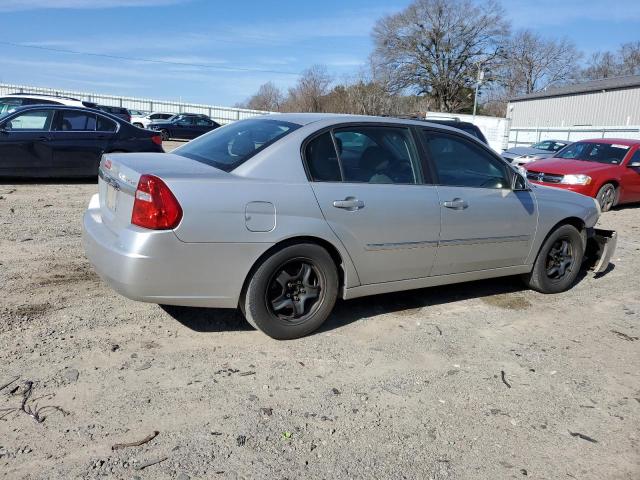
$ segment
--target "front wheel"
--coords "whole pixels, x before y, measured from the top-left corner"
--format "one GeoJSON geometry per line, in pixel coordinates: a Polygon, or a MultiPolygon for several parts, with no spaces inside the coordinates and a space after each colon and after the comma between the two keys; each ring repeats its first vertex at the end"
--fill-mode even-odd
{"type": "Polygon", "coordinates": [[[260,264],[249,280],[240,302],[240,307],[248,322],[274,339],[282,340],[299,338],[313,332],[326,320],[333,308],[337,297],[339,279],[336,266],[330,254],[321,246],[314,244],[295,244],[278,250],[260,264]]]}
{"type": "Polygon", "coordinates": [[[524,277],[524,281],[529,287],[542,293],[558,293],[569,289],[575,281],[579,273],[584,256],[584,240],[579,231],[573,225],[562,225],[552,232],[541,247],[534,265],[532,272],[524,277]]]}
{"type": "Polygon", "coordinates": [[[610,210],[615,204],[617,195],[617,190],[615,186],[610,183],[605,183],[599,190],[596,196],[601,208],[601,212],[606,212],[610,210]]]}
{"type": "Polygon", "coordinates": [[[169,133],[167,130],[163,129],[161,131],[160,129],[160,134],[163,141],[168,141],[170,138],[169,133]]]}

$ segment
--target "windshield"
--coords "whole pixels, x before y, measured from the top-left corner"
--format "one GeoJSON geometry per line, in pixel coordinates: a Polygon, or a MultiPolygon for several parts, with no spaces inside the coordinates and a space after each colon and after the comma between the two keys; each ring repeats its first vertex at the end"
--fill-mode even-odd
{"type": "Polygon", "coordinates": [[[13,111],[19,107],[23,104],[23,99],[19,98],[4,97],[0,99],[0,116],[2,116],[13,111]]]}
{"type": "Polygon", "coordinates": [[[605,143],[589,142],[577,142],[568,146],[559,153],[555,158],[572,159],[609,164],[619,164],[624,158],[630,147],[626,145],[605,143]]]}
{"type": "Polygon", "coordinates": [[[565,146],[566,146],[566,143],[562,143],[553,141],[543,141],[532,145],[532,148],[553,152],[558,151],[565,146]]]}
{"type": "Polygon", "coordinates": [[[171,152],[195,160],[228,172],[236,168],[258,152],[301,126],[299,125],[283,121],[262,119],[250,119],[236,122],[213,131],[196,139],[171,152]]]}

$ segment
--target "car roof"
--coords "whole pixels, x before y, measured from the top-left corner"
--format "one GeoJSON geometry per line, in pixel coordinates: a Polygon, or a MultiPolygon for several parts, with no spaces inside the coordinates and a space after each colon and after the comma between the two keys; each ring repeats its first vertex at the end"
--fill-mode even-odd
{"type": "Polygon", "coordinates": [[[579,142],[597,143],[614,144],[618,144],[627,146],[631,146],[640,145],[640,139],[635,139],[613,138],[597,138],[595,139],[589,139],[579,140],[579,142]]]}
{"type": "MultiPolygon", "coordinates": [[[[297,124],[302,126],[321,121],[326,121],[343,123],[374,122],[390,123],[419,125],[424,126],[425,124],[432,123],[437,127],[443,127],[438,123],[430,122],[430,120],[422,120],[406,119],[394,117],[371,116],[348,114],[322,113],[274,113],[250,118],[255,119],[260,118],[264,119],[279,120],[297,124]]],[[[444,127],[453,131],[460,131],[449,127],[445,125],[444,127]]]]}
{"type": "Polygon", "coordinates": [[[99,114],[113,120],[115,120],[119,123],[123,123],[121,118],[107,112],[94,108],[65,105],[45,104],[33,104],[35,105],[20,106],[3,116],[13,115],[18,112],[33,110],[41,110],[45,109],[54,110],[70,110],[82,112],[89,112],[99,114]]]}
{"type": "Polygon", "coordinates": [[[0,97],[9,98],[22,98],[38,100],[40,99],[47,100],[54,100],[62,102],[71,102],[79,104],[82,104],[82,100],[77,99],[77,98],[61,96],[41,94],[15,93],[12,93],[7,95],[0,95],[0,97]]]}

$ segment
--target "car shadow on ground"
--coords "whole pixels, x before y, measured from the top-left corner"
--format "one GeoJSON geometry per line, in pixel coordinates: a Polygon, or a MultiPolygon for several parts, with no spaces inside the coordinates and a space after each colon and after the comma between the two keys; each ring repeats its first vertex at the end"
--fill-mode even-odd
{"type": "Polygon", "coordinates": [[[87,184],[97,184],[98,181],[97,177],[75,178],[16,178],[0,177],[0,185],[37,185],[41,184],[52,185],[87,184]]]}
{"type": "Polygon", "coordinates": [[[640,207],[640,202],[637,202],[633,203],[628,203],[614,206],[611,210],[613,211],[617,211],[629,209],[632,209],[640,207]]]}
{"type": "MultiPolygon", "coordinates": [[[[518,276],[511,276],[421,289],[382,294],[337,302],[333,312],[316,333],[323,333],[340,328],[360,320],[384,314],[395,314],[401,317],[414,314],[421,308],[446,304],[473,299],[480,299],[489,306],[516,311],[524,310],[532,305],[528,299],[521,295],[515,295],[528,289],[518,276]]],[[[199,308],[162,305],[162,309],[173,318],[188,328],[197,332],[248,331],[253,329],[238,310],[232,309],[199,308]]],[[[574,285],[579,283],[588,275],[594,275],[587,269],[583,267],[574,285]]],[[[611,272],[616,266],[612,264],[603,272],[595,277],[601,278],[611,272]]]]}

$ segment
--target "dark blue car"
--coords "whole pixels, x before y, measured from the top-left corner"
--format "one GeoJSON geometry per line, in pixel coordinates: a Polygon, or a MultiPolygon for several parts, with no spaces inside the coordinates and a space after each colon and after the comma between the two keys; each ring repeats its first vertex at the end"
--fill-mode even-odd
{"type": "Polygon", "coordinates": [[[155,121],[150,124],[149,128],[160,132],[163,140],[178,139],[192,139],[219,127],[220,125],[205,115],[193,114],[177,114],[169,119],[162,121],[155,121]]]}

